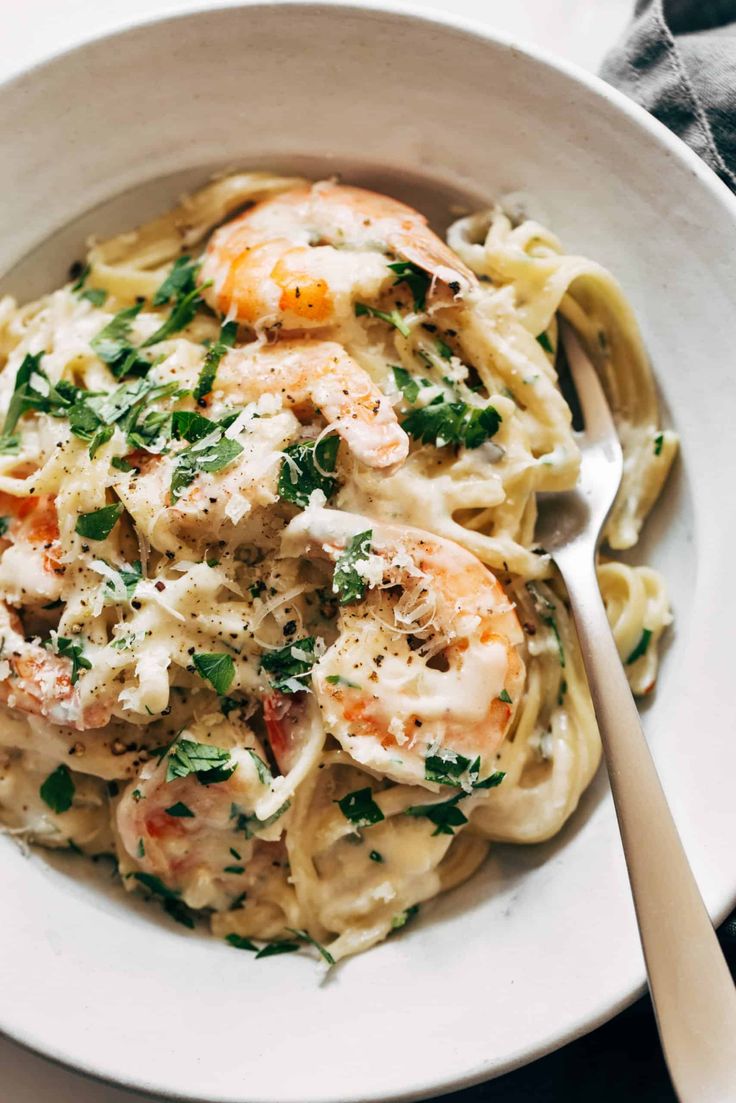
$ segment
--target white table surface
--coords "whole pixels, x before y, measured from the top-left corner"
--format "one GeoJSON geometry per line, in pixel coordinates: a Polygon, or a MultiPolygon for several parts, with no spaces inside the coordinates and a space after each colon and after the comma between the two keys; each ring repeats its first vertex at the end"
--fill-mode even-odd
{"type": "MultiPolygon", "coordinates": [[[[475,20],[519,39],[545,48],[594,72],[608,49],[621,32],[633,6],[633,0],[451,0],[419,0],[409,6],[442,11],[449,8],[457,14],[475,20]]],[[[207,7],[207,0],[0,0],[2,32],[0,36],[0,81],[82,40],[158,15],[207,7]]],[[[86,1079],[58,1067],[0,1037],[0,1103],[153,1103],[151,1097],[128,1093],[86,1079]]],[[[219,7],[228,0],[216,0],[219,7]]]]}

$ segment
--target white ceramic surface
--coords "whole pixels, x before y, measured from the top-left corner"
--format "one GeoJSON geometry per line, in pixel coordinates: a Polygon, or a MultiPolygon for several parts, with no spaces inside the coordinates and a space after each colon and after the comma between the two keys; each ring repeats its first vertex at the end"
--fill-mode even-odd
{"type": "MultiPolygon", "coordinates": [[[[280,4],[209,11],[139,28],[69,53],[0,89],[0,129],[5,170],[0,187],[0,271],[49,241],[14,273],[20,287],[51,285],[77,251],[85,224],[127,225],[133,208],[151,210],[215,166],[322,159],[322,172],[346,168],[359,180],[392,179],[404,195],[429,184],[438,218],[447,197],[525,189],[569,246],[593,255],[619,274],[638,311],[669,410],[683,437],[683,461],[651,526],[644,550],[669,576],[678,620],[655,699],[644,718],[668,795],[711,913],[722,917],[736,896],[732,841],[736,744],[731,735],[734,695],[729,631],[736,609],[729,571],[735,524],[730,508],[731,424],[736,404],[732,348],[736,317],[736,201],[682,145],[607,87],[561,65],[459,26],[441,26],[386,12],[280,4]],[[97,204],[106,204],[93,220],[82,217],[97,204]]],[[[189,1099],[291,1103],[416,1098],[497,1074],[582,1032],[620,1008],[642,983],[643,971],[612,810],[600,776],[563,834],[549,845],[522,850],[500,846],[478,878],[436,904],[401,936],[338,969],[322,986],[306,958],[259,961],[160,921],[158,914],[38,856],[27,859],[7,840],[0,840],[0,1027],[24,1043],[100,1076],[189,1099]]]]}

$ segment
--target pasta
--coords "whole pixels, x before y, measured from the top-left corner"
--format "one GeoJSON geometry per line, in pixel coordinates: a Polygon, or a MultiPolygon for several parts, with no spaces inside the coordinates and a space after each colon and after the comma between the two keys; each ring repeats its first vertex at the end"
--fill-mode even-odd
{"type": "MultiPolygon", "coordinates": [[[[445,246],[417,213],[385,197],[338,185],[243,172],[216,180],[147,226],[90,247],[86,265],[64,287],[29,305],[0,301],[0,598],[0,817],[7,831],[41,845],[114,855],[125,887],[158,898],[172,917],[191,927],[200,915],[235,947],[279,954],[311,943],[329,962],[374,945],[405,924],[421,904],[471,877],[494,840],[531,844],[553,836],[573,812],[600,759],[600,743],[564,588],[534,534],[537,493],[575,485],[580,454],[557,376],[557,317],[571,321],[594,359],[616,418],[625,454],[625,477],[605,534],[610,551],[633,547],[676,454],[676,436],[660,427],[655,388],[632,314],[612,276],[593,262],[567,254],[546,228],[496,208],[455,221],[445,246]]],[[[658,641],[671,619],[665,584],[656,570],[605,558],[598,579],[633,692],[649,693],[656,682],[658,641]]]]}

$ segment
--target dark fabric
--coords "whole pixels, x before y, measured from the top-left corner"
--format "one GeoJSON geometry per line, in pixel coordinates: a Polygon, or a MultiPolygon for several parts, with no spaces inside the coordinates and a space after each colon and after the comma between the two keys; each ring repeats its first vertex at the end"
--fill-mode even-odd
{"type": "MultiPolygon", "coordinates": [[[[620,43],[610,52],[601,75],[651,112],[696,151],[732,190],[736,191],[736,0],[638,0],[631,22],[620,43]]],[[[591,1103],[621,1103],[622,1099],[652,1103],[676,1103],[659,1046],[650,999],[645,997],[604,1027],[521,1070],[478,1087],[443,1097],[442,1103],[591,1103]]],[[[733,974],[736,975],[736,911],[718,932],[733,974]]]]}
{"type": "Polygon", "coordinates": [[[609,55],[603,66],[602,75],[652,113],[695,150],[732,190],[736,191],[736,0],[638,0],[632,22],[622,40],[609,55]]]}

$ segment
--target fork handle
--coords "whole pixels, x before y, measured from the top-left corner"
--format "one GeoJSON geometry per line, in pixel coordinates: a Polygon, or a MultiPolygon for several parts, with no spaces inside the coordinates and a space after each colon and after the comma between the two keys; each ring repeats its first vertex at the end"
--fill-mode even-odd
{"type": "Polygon", "coordinates": [[[736,1099],[736,990],[685,854],[652,759],[606,615],[589,546],[572,545],[556,558],[566,583],[602,741],[622,841],[661,1042],[676,1094],[682,1103],[725,1103],[736,1099]]]}

